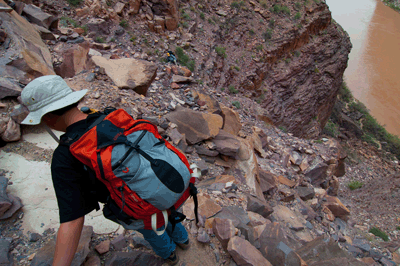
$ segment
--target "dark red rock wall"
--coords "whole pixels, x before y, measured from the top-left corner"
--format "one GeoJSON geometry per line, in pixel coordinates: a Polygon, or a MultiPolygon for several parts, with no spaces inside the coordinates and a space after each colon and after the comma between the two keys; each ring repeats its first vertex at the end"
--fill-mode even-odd
{"type": "Polygon", "coordinates": [[[233,84],[244,96],[253,98],[264,108],[265,114],[275,125],[283,128],[299,137],[314,138],[319,135],[326,123],[334,106],[339,88],[343,80],[343,73],[346,68],[351,46],[350,40],[346,32],[331,19],[331,14],[326,4],[322,2],[296,10],[290,2],[285,4],[291,8],[291,15],[275,14],[267,9],[261,16],[255,12],[250,15],[244,11],[229,13],[226,18],[226,22],[215,35],[217,46],[226,47],[227,58],[217,56],[212,70],[208,72],[211,85],[218,87],[228,87],[233,84]],[[273,29],[272,39],[265,40],[251,36],[250,32],[265,32],[266,29],[273,29]],[[298,12],[302,15],[300,20],[296,20],[292,17],[298,12]],[[274,27],[269,24],[270,20],[276,21],[274,27]],[[235,70],[234,65],[240,66],[240,71],[235,70]]]}

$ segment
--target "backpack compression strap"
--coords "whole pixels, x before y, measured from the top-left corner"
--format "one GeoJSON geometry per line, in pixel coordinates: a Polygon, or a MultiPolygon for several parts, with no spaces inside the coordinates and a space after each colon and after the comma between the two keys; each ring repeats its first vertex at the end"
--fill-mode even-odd
{"type": "Polygon", "coordinates": [[[161,235],[164,233],[168,224],[168,214],[166,210],[163,210],[162,212],[164,217],[165,225],[163,230],[159,231],[157,231],[157,213],[154,213],[151,217],[151,225],[153,230],[156,234],[160,236],[161,235]]]}

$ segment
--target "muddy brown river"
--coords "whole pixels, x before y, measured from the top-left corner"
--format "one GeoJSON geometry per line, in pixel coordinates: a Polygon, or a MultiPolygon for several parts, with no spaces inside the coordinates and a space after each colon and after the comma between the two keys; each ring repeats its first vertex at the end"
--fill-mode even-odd
{"type": "Polygon", "coordinates": [[[349,57],[348,67],[344,74],[346,83],[356,98],[365,104],[372,114],[389,132],[400,136],[400,25],[400,14],[385,5],[379,0],[326,0],[333,17],[349,34],[353,47],[349,57]]]}

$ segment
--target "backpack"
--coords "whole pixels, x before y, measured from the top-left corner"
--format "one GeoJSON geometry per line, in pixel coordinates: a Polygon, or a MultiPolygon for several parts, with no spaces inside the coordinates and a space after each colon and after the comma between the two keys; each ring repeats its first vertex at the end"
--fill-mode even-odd
{"type": "Polygon", "coordinates": [[[83,135],[71,132],[63,135],[60,143],[68,145],[72,155],[86,166],[93,185],[96,177],[106,186],[110,194],[103,209],[103,213],[105,217],[122,225],[127,229],[151,229],[161,236],[164,232],[169,219],[174,229],[176,223],[183,221],[187,217],[177,211],[190,196],[194,198],[196,222],[198,222],[198,216],[197,190],[194,185],[195,177],[199,177],[197,166],[189,164],[185,156],[160,135],[155,125],[144,119],[135,120],[123,109],[108,108],[103,112],[90,115],[98,118],[88,128],[83,135]],[[162,231],[156,230],[164,225],[165,227],[162,231]]]}

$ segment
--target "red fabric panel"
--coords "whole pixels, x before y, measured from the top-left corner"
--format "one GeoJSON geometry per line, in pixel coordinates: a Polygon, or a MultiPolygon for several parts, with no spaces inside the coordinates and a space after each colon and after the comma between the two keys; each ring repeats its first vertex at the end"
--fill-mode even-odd
{"type": "Polygon", "coordinates": [[[92,155],[96,152],[97,148],[97,134],[95,128],[94,128],[89,131],[85,133],[82,137],[71,145],[70,148],[71,153],[81,162],[86,165],[93,169],[93,166],[91,160],[92,155]]]}

